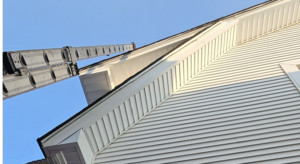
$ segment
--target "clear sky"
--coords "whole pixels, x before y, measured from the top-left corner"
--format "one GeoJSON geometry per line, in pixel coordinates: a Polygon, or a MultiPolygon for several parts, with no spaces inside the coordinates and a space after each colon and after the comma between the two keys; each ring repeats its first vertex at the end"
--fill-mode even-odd
{"type": "MultiPolygon", "coordinates": [[[[32,0],[3,0],[3,51],[35,49],[58,48],[66,46],[86,46],[116,44],[122,44],[134,42],[139,47],[186,30],[259,3],[265,0],[152,0],[87,0],[83,1],[75,0],[54,0],[50,1],[32,0]]],[[[82,109],[87,105],[78,76],[69,79],[3,101],[3,156],[4,164],[15,164],[24,163],[44,158],[36,141],[35,140],[82,109]]],[[[98,57],[91,59],[77,62],[80,67],[102,60],[107,57],[98,57]]]]}

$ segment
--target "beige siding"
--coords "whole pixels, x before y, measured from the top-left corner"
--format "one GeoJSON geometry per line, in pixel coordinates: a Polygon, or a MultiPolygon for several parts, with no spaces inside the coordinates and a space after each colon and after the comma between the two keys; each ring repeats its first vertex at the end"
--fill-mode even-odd
{"type": "MultiPolygon", "coordinates": [[[[298,59],[300,55],[300,23],[238,46],[232,49],[201,72],[147,116],[96,157],[95,163],[209,163],[219,164],[245,163],[277,163],[300,162],[300,94],[278,63],[298,59]]],[[[160,99],[155,94],[152,99],[160,99]]],[[[177,79],[178,85],[181,80],[177,79]]]]}

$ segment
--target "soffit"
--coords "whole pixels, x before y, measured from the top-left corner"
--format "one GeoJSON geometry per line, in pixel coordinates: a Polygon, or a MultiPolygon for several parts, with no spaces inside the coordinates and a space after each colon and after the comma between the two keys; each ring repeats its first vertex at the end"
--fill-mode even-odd
{"type": "Polygon", "coordinates": [[[107,71],[102,71],[104,72],[95,73],[91,75],[87,76],[80,76],[79,79],[80,79],[83,90],[88,104],[90,104],[100,97],[106,93],[110,90],[111,90],[110,81],[107,71]]]}

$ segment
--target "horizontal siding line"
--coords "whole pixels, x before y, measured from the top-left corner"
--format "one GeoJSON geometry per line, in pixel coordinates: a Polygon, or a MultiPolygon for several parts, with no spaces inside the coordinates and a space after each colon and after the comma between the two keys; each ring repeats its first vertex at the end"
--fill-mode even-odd
{"type": "MultiPolygon", "coordinates": [[[[176,122],[176,125],[181,125],[187,123],[191,123],[195,122],[196,119],[201,119],[201,122],[207,121],[211,121],[213,119],[228,119],[228,117],[234,117],[229,121],[234,121],[244,117],[246,118],[251,116],[255,116],[269,114],[273,114],[279,112],[284,112],[279,109],[276,109],[276,107],[273,109],[258,111],[239,111],[222,113],[220,112],[215,115],[209,114],[211,115],[202,116],[188,115],[181,117],[174,117],[171,121],[170,118],[165,120],[157,121],[157,124],[143,124],[144,129],[137,131],[133,131],[129,133],[126,137],[129,137],[133,135],[138,135],[156,132],[156,131],[160,131],[159,127],[160,126],[156,127],[160,123],[164,123],[168,125],[165,126],[170,126],[176,122]],[[150,127],[149,125],[153,125],[150,127]],[[154,127],[152,127],[152,126],[156,126],[154,127]]],[[[288,112],[288,110],[296,110],[300,109],[300,108],[295,107],[286,107],[288,112]]],[[[141,126],[137,127],[141,129],[141,126]]],[[[220,121],[222,120],[217,120],[220,121]]]]}
{"type": "MultiPolygon", "coordinates": [[[[243,136],[243,133],[250,135],[254,134],[261,133],[269,132],[278,130],[283,129],[287,130],[296,128],[298,125],[294,125],[300,122],[298,118],[293,117],[293,119],[285,120],[277,121],[279,120],[271,120],[273,121],[268,120],[268,122],[264,121],[256,122],[252,122],[252,124],[244,125],[236,125],[232,128],[228,127],[219,127],[214,130],[208,129],[210,128],[203,129],[203,132],[199,132],[197,127],[189,128],[189,131],[183,130],[185,131],[178,131],[178,133],[174,133],[169,135],[165,135],[159,136],[152,138],[144,138],[137,140],[136,144],[131,144],[131,142],[125,142],[127,141],[115,143],[111,145],[110,149],[121,149],[125,147],[135,148],[142,147],[153,146],[153,142],[156,145],[168,144],[193,140],[196,139],[200,139],[205,140],[202,142],[209,141],[213,141],[214,139],[219,140],[223,136],[228,135],[232,135],[243,136]]],[[[290,118],[292,117],[287,117],[290,118]]]]}
{"type": "Polygon", "coordinates": [[[258,64],[272,64],[272,61],[275,66],[277,63],[275,62],[278,62],[278,64],[284,60],[290,60],[294,58],[297,59],[297,56],[299,56],[299,50],[293,50],[291,53],[289,52],[288,51],[279,53],[277,57],[276,54],[268,53],[270,54],[264,54],[264,56],[261,56],[261,54],[257,54],[257,56],[255,56],[253,55],[249,60],[249,56],[244,58],[238,58],[235,60],[224,61],[222,60],[216,60],[216,61],[212,67],[208,67],[209,69],[202,72],[209,72],[209,70],[213,70],[214,68],[222,66],[223,68],[227,66],[237,66],[237,62],[238,63],[240,68],[244,65],[249,65],[249,63],[258,64]],[[289,56],[282,55],[282,53],[284,53],[289,56]],[[268,61],[264,61],[264,60],[268,60],[268,61]],[[269,61],[270,59],[271,61],[269,61]]]}
{"type": "Polygon", "coordinates": [[[232,70],[249,68],[253,65],[252,69],[253,67],[255,70],[255,66],[262,66],[266,65],[266,67],[267,69],[267,66],[271,66],[280,65],[278,64],[284,61],[294,59],[292,58],[297,59],[299,55],[292,53],[294,54],[290,54],[288,57],[284,56],[275,56],[271,54],[260,57],[266,60],[269,60],[266,62],[261,61],[263,60],[247,59],[247,61],[243,61],[244,59],[239,60],[235,61],[226,62],[220,61],[216,61],[213,66],[208,68],[207,70],[202,70],[204,71],[200,73],[203,74],[212,74],[219,73],[228,72],[228,70],[232,70]],[[237,65],[237,63],[240,64],[242,65],[237,65]],[[251,63],[251,65],[248,64],[251,63]],[[273,58],[276,57],[275,59],[273,58]]]}
{"type": "MultiPolygon", "coordinates": [[[[287,76],[282,69],[275,68],[271,69],[267,69],[258,73],[256,72],[249,72],[253,75],[249,76],[247,76],[242,74],[239,76],[231,76],[231,79],[229,74],[220,74],[219,77],[211,76],[209,79],[205,77],[200,78],[202,77],[200,76],[192,82],[196,81],[199,83],[195,83],[197,84],[201,84],[197,86],[206,86],[208,82],[208,85],[217,84],[218,84],[222,81],[223,81],[223,85],[227,84],[233,84],[247,81],[260,79],[265,78],[271,78],[275,76],[287,76]]],[[[194,83],[190,83],[183,88],[181,89],[183,90],[188,87],[195,85],[196,84],[194,83]]]]}
{"type": "MultiPolygon", "coordinates": [[[[198,118],[196,117],[184,116],[188,119],[178,119],[177,117],[177,121],[166,121],[164,127],[158,126],[161,124],[155,124],[152,126],[147,126],[147,125],[136,127],[135,130],[137,130],[137,128],[142,128],[142,130],[136,131],[132,131],[125,137],[122,139],[128,139],[133,136],[138,137],[142,136],[140,135],[150,134],[154,133],[161,132],[168,129],[169,126],[172,130],[172,126],[177,125],[179,129],[179,127],[186,127],[186,124],[189,124],[189,126],[198,125],[205,125],[209,124],[213,127],[221,123],[222,122],[227,122],[224,124],[232,124],[232,122],[240,122],[242,118],[243,120],[241,121],[246,121],[246,119],[252,119],[251,116],[260,117],[266,117],[268,118],[267,114],[271,115],[270,116],[283,114],[284,115],[289,113],[293,113],[298,114],[297,112],[300,108],[296,106],[292,106],[290,108],[289,106],[285,107],[287,111],[285,114],[282,110],[274,108],[273,110],[269,110],[258,112],[248,112],[250,113],[243,112],[235,114],[236,113],[228,113],[224,114],[224,116],[220,114],[215,116],[213,115],[202,118],[200,115],[201,121],[197,121],[198,118]],[[231,121],[229,117],[230,116],[232,117],[231,121]]],[[[254,118],[257,119],[259,118],[254,118]]]]}
{"type": "Polygon", "coordinates": [[[232,111],[233,110],[249,110],[255,108],[261,108],[268,107],[272,107],[273,104],[277,106],[278,107],[282,106],[280,107],[289,106],[291,102],[292,104],[296,102],[296,105],[297,103],[300,99],[299,97],[294,96],[294,98],[287,97],[280,99],[281,98],[269,99],[260,101],[260,104],[253,104],[253,102],[248,102],[244,103],[247,105],[241,105],[233,104],[233,107],[224,107],[215,105],[207,106],[201,106],[192,108],[188,108],[184,110],[180,109],[179,110],[169,111],[170,115],[169,115],[165,112],[155,112],[153,116],[146,119],[145,118],[145,122],[149,121],[152,119],[162,119],[161,117],[165,118],[172,117],[171,114],[177,116],[175,115],[180,115],[185,116],[183,115],[197,114],[204,113],[202,114],[209,113],[212,111],[218,112],[221,111],[228,110],[228,112],[232,111]],[[280,102],[281,103],[288,103],[288,105],[281,106],[280,102]]]}
{"type": "MultiPolygon", "coordinates": [[[[257,109],[253,109],[253,111],[246,110],[246,111],[238,109],[238,108],[233,109],[229,110],[229,109],[225,111],[224,110],[204,111],[191,111],[183,113],[173,114],[175,113],[169,113],[173,115],[168,115],[164,117],[160,116],[155,117],[151,119],[151,118],[144,119],[146,120],[140,123],[143,124],[145,124],[149,122],[156,121],[160,122],[161,121],[165,121],[168,119],[174,118],[174,119],[178,118],[182,119],[188,116],[192,116],[196,117],[195,115],[197,114],[201,114],[202,115],[197,117],[204,117],[205,117],[213,115],[221,114],[226,115],[229,113],[235,112],[236,115],[241,112],[241,113],[245,112],[247,113],[251,113],[257,110],[262,111],[262,112],[266,110],[270,110],[269,108],[274,109],[273,108],[275,107],[271,106],[267,106],[269,107],[266,109],[265,109],[262,107],[257,109]]],[[[290,104],[288,104],[286,105],[281,107],[285,107],[290,106],[290,104]]],[[[300,106],[300,103],[294,103],[296,104],[300,106]]],[[[277,105],[275,108],[278,107],[277,105]]]]}
{"type": "MultiPolygon", "coordinates": [[[[261,156],[255,157],[253,158],[255,159],[244,159],[241,161],[246,162],[248,163],[246,164],[251,164],[248,162],[251,162],[253,164],[252,162],[255,162],[255,164],[268,164],[266,163],[272,164],[280,162],[283,164],[298,164],[300,160],[299,151],[287,151],[289,152],[279,153],[275,153],[268,155],[264,155],[263,158],[261,156]]],[[[223,160],[221,164],[226,164],[223,160]]],[[[231,164],[231,161],[230,163],[227,164],[231,164]]],[[[247,163],[242,163],[245,164],[247,163]]],[[[215,164],[217,164],[216,162],[215,164]]]]}
{"type": "MultiPolygon", "coordinates": [[[[148,135],[139,135],[135,134],[134,136],[128,137],[124,137],[116,142],[117,143],[126,141],[126,142],[134,140],[143,140],[147,138],[150,139],[150,137],[153,141],[155,139],[159,139],[160,137],[165,138],[172,137],[169,135],[173,134],[172,136],[176,135],[176,137],[178,136],[190,134],[194,134],[196,130],[201,132],[198,133],[204,133],[217,131],[224,128],[229,127],[235,128],[243,126],[259,124],[261,122],[265,122],[265,123],[274,121],[284,121],[283,118],[288,118],[292,119],[300,117],[298,109],[295,109],[290,111],[285,113],[286,112],[272,113],[274,114],[260,116],[256,118],[246,117],[248,116],[238,117],[233,120],[227,121],[230,119],[228,118],[224,118],[220,120],[207,120],[204,122],[195,122],[195,120],[187,121],[182,121],[179,123],[175,123],[169,124],[164,127],[157,127],[156,129],[152,129],[151,133],[144,133],[148,135]],[[156,134],[152,132],[161,132],[158,134],[156,134]],[[173,127],[175,125],[178,127],[173,127]],[[208,132],[205,132],[205,128],[206,130],[208,132]],[[185,132],[185,134],[181,133],[185,132]]],[[[150,132],[150,129],[147,130],[150,132]]]]}
{"type": "Polygon", "coordinates": [[[174,142],[172,145],[166,145],[166,147],[163,147],[163,145],[152,147],[147,147],[143,149],[139,152],[135,149],[131,149],[121,152],[116,151],[103,154],[102,154],[98,157],[103,158],[113,156],[125,155],[128,156],[129,154],[136,153],[135,156],[141,156],[139,155],[142,151],[143,153],[145,152],[149,154],[149,155],[153,155],[153,153],[165,153],[179,151],[175,149],[181,146],[185,149],[187,150],[192,148],[185,148],[186,147],[192,147],[190,146],[196,147],[200,147],[196,145],[202,144],[201,145],[201,147],[204,148],[208,147],[217,146],[233,143],[240,143],[252,141],[257,141],[265,139],[269,139],[271,138],[275,139],[279,137],[291,135],[297,135],[298,138],[299,136],[299,130],[297,133],[297,129],[293,129],[290,133],[286,131],[286,134],[275,132],[272,137],[271,134],[273,133],[266,133],[262,136],[258,135],[250,135],[253,136],[239,141],[233,134],[227,138],[224,138],[224,140],[216,140],[209,142],[199,142],[195,141],[188,143],[185,146],[184,143],[178,143],[177,146],[174,142]],[[155,151],[155,150],[159,150],[161,151],[152,152],[151,154],[151,151],[155,151]],[[162,150],[167,149],[169,150],[164,151],[162,150]],[[171,150],[169,149],[172,148],[171,150]]]}
{"type": "MultiPolygon", "coordinates": [[[[221,143],[216,142],[211,145],[205,145],[197,144],[185,145],[181,147],[183,151],[190,151],[190,153],[197,151],[197,153],[205,152],[205,153],[230,149],[233,149],[245,147],[261,144],[265,144],[277,142],[283,142],[288,140],[292,140],[299,139],[300,137],[300,133],[293,133],[295,134],[267,137],[269,138],[263,138],[245,141],[238,141],[234,139],[232,139],[228,142],[224,141],[220,142],[221,143]]],[[[149,157],[150,156],[154,156],[158,158],[161,156],[165,157],[166,156],[172,157],[173,155],[171,154],[176,154],[175,157],[180,151],[181,153],[181,149],[179,148],[174,147],[171,149],[161,149],[158,151],[150,152],[152,151],[142,152],[136,152],[133,154],[127,153],[123,155],[118,155],[114,156],[114,160],[126,159],[143,157],[145,156],[149,157]]],[[[105,162],[110,160],[112,158],[106,158],[102,156],[101,161],[105,162]]]]}
{"type": "Polygon", "coordinates": [[[297,95],[291,95],[287,94],[285,95],[280,95],[281,97],[274,95],[274,97],[270,97],[267,99],[261,99],[257,98],[256,101],[252,101],[256,99],[254,99],[241,101],[240,102],[232,101],[226,102],[223,106],[222,104],[218,104],[210,103],[210,105],[203,106],[201,105],[195,105],[192,107],[185,107],[172,110],[173,109],[156,110],[154,114],[159,114],[163,113],[170,112],[170,111],[175,112],[178,110],[191,111],[198,110],[202,110],[210,108],[218,108],[227,109],[230,107],[224,107],[225,105],[229,105],[233,106],[230,108],[238,108],[242,107],[246,105],[254,105],[253,103],[259,104],[264,103],[271,102],[288,99],[288,98],[293,99],[291,98],[299,99],[299,96],[297,95]],[[241,103],[243,104],[240,104],[241,103]]]}
{"type": "Polygon", "coordinates": [[[296,125],[292,126],[274,127],[269,128],[272,130],[266,129],[265,130],[267,131],[262,131],[261,129],[257,131],[252,131],[252,133],[247,132],[247,133],[243,135],[237,136],[233,133],[224,135],[215,136],[211,137],[201,138],[197,136],[194,136],[194,138],[190,138],[189,140],[185,140],[181,141],[155,145],[144,146],[136,147],[135,145],[124,148],[125,147],[116,147],[108,149],[106,153],[101,154],[99,157],[104,157],[134,153],[164,149],[169,148],[174,148],[187,145],[198,144],[203,144],[209,146],[211,142],[213,146],[214,145],[217,145],[227,143],[229,143],[225,141],[233,139],[237,142],[241,142],[251,140],[258,140],[260,139],[285,135],[296,134],[294,133],[299,134],[299,131],[296,125]],[[125,152],[123,151],[126,150],[125,152]]]}
{"type": "MultiPolygon", "coordinates": [[[[267,46],[278,45],[281,47],[279,48],[286,46],[291,46],[289,47],[298,46],[296,45],[291,45],[291,43],[297,43],[298,40],[300,35],[296,35],[295,34],[291,35],[286,35],[283,37],[274,37],[271,43],[270,40],[263,40],[246,44],[239,46],[235,47],[230,51],[228,53],[229,57],[231,54],[235,54],[240,52],[247,51],[251,50],[251,47],[257,46],[258,49],[255,49],[254,52],[256,52],[256,50],[271,49],[271,47],[266,47],[267,46]],[[265,47],[261,47],[262,46],[263,46],[265,47]],[[285,41],[287,42],[284,42],[285,41]]],[[[228,58],[227,53],[226,55],[227,57],[224,58],[228,58]]]]}
{"type": "Polygon", "coordinates": [[[255,69],[255,66],[264,66],[262,65],[270,66],[274,66],[278,65],[278,67],[281,62],[289,61],[294,59],[298,59],[300,54],[296,53],[292,53],[287,57],[282,55],[280,56],[276,56],[271,54],[259,57],[262,59],[261,61],[259,58],[243,59],[239,59],[235,61],[234,60],[226,62],[224,62],[220,60],[218,62],[218,60],[214,63],[215,65],[211,67],[207,67],[209,68],[207,70],[203,70],[198,76],[203,76],[207,74],[212,74],[229,73],[228,69],[229,70],[233,70],[240,69],[251,68],[250,66],[253,65],[253,67],[252,68],[255,69]],[[264,62],[263,60],[265,60],[269,60],[265,62],[264,62]]]}
{"type": "MultiPolygon", "coordinates": [[[[247,79],[242,79],[239,81],[235,83],[234,81],[225,81],[223,84],[221,81],[213,83],[214,84],[205,83],[207,84],[199,85],[195,84],[187,86],[182,90],[178,90],[180,91],[177,93],[176,92],[176,96],[184,96],[184,94],[192,93],[190,94],[192,94],[198,90],[195,89],[206,91],[215,90],[219,88],[232,88],[235,86],[241,86],[238,84],[246,83],[248,79],[248,81],[252,81],[254,82],[262,80],[260,76],[256,77],[255,77],[247,79]],[[243,80],[245,81],[240,81],[243,80]]],[[[271,77],[272,76],[270,75],[265,75],[267,76],[271,76],[267,78],[270,79],[269,81],[273,81],[272,80],[275,77],[271,77]]],[[[280,76],[288,78],[287,77],[287,76],[280,74],[279,74],[280,76]]]]}
{"type": "MultiPolygon", "coordinates": [[[[228,53],[228,56],[226,53],[226,57],[223,58],[225,59],[221,59],[225,61],[230,59],[232,56],[233,58],[238,56],[239,57],[243,57],[248,56],[246,55],[250,53],[254,54],[271,53],[277,54],[277,52],[281,52],[285,50],[298,50],[300,49],[298,45],[297,46],[298,41],[293,41],[295,42],[290,42],[287,44],[281,43],[283,44],[277,45],[278,44],[273,44],[273,46],[277,46],[272,49],[273,48],[258,48],[254,50],[251,50],[249,47],[249,50],[245,49],[243,49],[238,52],[233,53],[233,52],[228,53]],[[290,45],[293,44],[295,45],[290,45]]],[[[269,46],[267,45],[260,45],[263,46],[269,46]]]]}
{"type": "Polygon", "coordinates": [[[279,64],[268,64],[264,65],[260,63],[261,64],[255,65],[254,63],[253,67],[249,66],[245,66],[244,68],[240,67],[236,67],[236,68],[229,67],[228,70],[224,70],[224,66],[222,70],[222,68],[221,66],[218,68],[216,68],[216,71],[219,70],[219,72],[212,71],[211,73],[205,72],[204,71],[202,76],[202,74],[195,77],[195,79],[191,82],[196,83],[204,78],[215,77],[215,76],[224,75],[224,76],[229,75],[241,74],[242,71],[246,71],[248,73],[253,73],[260,74],[259,70],[260,71],[271,70],[279,71],[282,70],[282,69],[279,64]]]}
{"type": "MultiPolygon", "coordinates": [[[[280,88],[286,86],[292,87],[293,89],[293,85],[289,82],[288,81],[286,82],[282,82],[278,84],[274,83],[275,84],[269,84],[266,86],[258,86],[255,88],[254,88],[250,86],[246,88],[236,88],[231,90],[221,91],[202,93],[201,94],[202,95],[197,96],[197,94],[192,94],[188,96],[179,96],[171,98],[170,101],[161,106],[165,106],[169,104],[177,103],[188,100],[188,101],[201,99],[216,98],[218,97],[227,98],[222,96],[230,96],[234,94],[238,94],[246,92],[253,92],[259,89],[275,89],[275,87],[279,87],[280,88]],[[240,90],[242,89],[246,90],[244,91],[240,90]]],[[[199,94],[201,93],[197,93],[199,94]]]]}
{"type": "MultiPolygon", "coordinates": [[[[248,49],[241,49],[241,51],[239,47],[236,47],[235,51],[238,51],[236,52],[228,51],[228,55],[226,52],[226,54],[223,58],[222,56],[222,60],[226,61],[240,57],[245,57],[248,53],[248,57],[250,52],[251,54],[251,58],[253,54],[254,55],[260,54],[268,52],[269,53],[273,53],[278,54],[275,52],[281,52],[284,50],[295,50],[299,49],[299,46],[297,45],[298,41],[297,40],[295,41],[286,43],[279,44],[281,45],[273,44],[271,45],[277,47],[269,48],[254,47],[256,49],[252,50],[249,47],[249,51],[248,49]]],[[[269,46],[267,45],[260,45],[263,46],[269,46]]],[[[253,48],[253,46],[251,47],[253,48]]]]}
{"type": "Polygon", "coordinates": [[[178,91],[179,92],[175,94],[180,94],[183,92],[190,92],[195,90],[195,88],[199,90],[204,89],[206,89],[216,87],[226,86],[231,85],[235,85],[239,83],[243,83],[249,81],[254,81],[261,80],[263,77],[271,79],[275,76],[285,76],[287,79],[287,76],[280,71],[279,73],[275,74],[276,73],[270,74],[272,73],[268,74],[258,75],[257,76],[249,77],[245,76],[241,78],[230,79],[230,77],[229,77],[222,82],[221,80],[217,81],[212,81],[210,84],[209,81],[205,81],[197,85],[197,83],[189,84],[191,85],[186,85],[183,89],[178,91]]]}
{"type": "MultiPolygon", "coordinates": [[[[233,48],[231,52],[230,50],[227,54],[226,52],[226,57],[224,57],[224,59],[228,59],[229,58],[233,55],[235,55],[240,54],[245,55],[245,53],[257,53],[268,52],[268,51],[272,52],[278,50],[282,51],[280,50],[291,48],[296,48],[300,47],[296,44],[300,41],[297,40],[292,40],[288,39],[284,40],[279,40],[282,42],[280,43],[272,42],[268,44],[259,44],[260,47],[255,48],[257,49],[252,50],[254,49],[250,49],[256,46],[249,46],[249,48],[245,46],[245,48],[237,47],[233,48]],[[270,47],[272,44],[272,46],[276,45],[276,47],[275,49],[270,47]],[[266,48],[262,47],[260,46],[266,46],[266,48]],[[285,41],[287,42],[284,42],[285,41]]],[[[296,37],[298,37],[299,39],[300,35],[296,37]]]]}
{"type": "MultiPolygon", "coordinates": [[[[294,98],[286,99],[282,99],[275,101],[267,101],[269,100],[264,101],[264,104],[256,104],[252,105],[249,103],[248,102],[247,106],[237,106],[237,105],[231,108],[229,107],[211,108],[208,106],[204,107],[200,107],[203,109],[201,110],[197,110],[197,108],[185,110],[170,111],[172,115],[180,115],[184,116],[185,115],[189,115],[193,113],[196,114],[203,114],[214,113],[211,111],[218,112],[228,110],[228,112],[234,111],[237,110],[243,111],[244,110],[252,110],[256,108],[259,108],[263,110],[267,110],[264,108],[274,108],[276,106],[275,108],[281,107],[295,106],[293,105],[298,104],[299,104],[299,102],[300,98],[296,97],[294,98]],[[282,103],[286,103],[286,105],[282,105],[282,103]]],[[[172,117],[164,113],[156,113],[155,116],[157,117],[149,118],[147,119],[150,119],[164,117],[172,117]]]]}
{"type": "Polygon", "coordinates": [[[255,46],[259,43],[265,44],[263,43],[268,43],[268,41],[273,40],[276,42],[274,43],[278,43],[277,37],[280,41],[280,39],[285,39],[289,37],[291,37],[292,40],[294,40],[296,36],[299,36],[299,34],[296,34],[288,33],[286,34],[282,34],[266,38],[262,39],[256,39],[252,40],[255,42],[239,43],[237,43],[237,46],[241,48],[243,48],[251,45],[255,46]]]}
{"type": "MultiPolygon", "coordinates": [[[[197,160],[199,162],[213,162],[214,164],[217,162],[224,164],[223,162],[224,160],[227,161],[231,159],[231,160],[238,159],[256,158],[258,156],[265,156],[276,153],[282,153],[280,154],[287,152],[287,154],[289,154],[294,151],[299,152],[300,149],[297,148],[297,146],[299,147],[300,146],[299,144],[291,145],[285,145],[273,147],[266,147],[266,149],[260,148],[262,149],[256,149],[243,152],[242,151],[240,152],[229,154],[225,154],[222,156],[217,156],[219,155],[214,156],[210,156],[210,159],[206,159],[197,158],[184,160],[180,160],[174,161],[178,164],[179,163],[186,163],[186,161],[193,162],[191,161],[197,162],[194,160],[197,160]],[[240,153],[240,157],[236,157],[238,153],[239,155],[240,153]],[[241,155],[244,154],[243,156],[241,155]]],[[[293,153],[292,156],[296,155],[298,153],[293,153]]]]}
{"type": "MultiPolygon", "coordinates": [[[[228,146],[224,146],[218,150],[214,150],[214,148],[206,148],[209,150],[203,149],[196,149],[188,151],[181,152],[181,151],[173,153],[163,154],[152,156],[146,156],[146,158],[139,158],[137,157],[129,159],[122,159],[122,162],[131,163],[135,162],[152,163],[154,159],[158,163],[165,162],[174,162],[187,160],[194,159],[202,159],[201,162],[212,162],[219,160],[219,158],[223,156],[223,161],[224,159],[233,158],[229,156],[233,154],[236,158],[236,154],[240,154],[240,158],[245,157],[247,153],[252,152],[251,156],[266,154],[277,152],[283,152],[289,150],[289,151],[294,150],[300,150],[300,145],[297,139],[293,139],[287,140],[282,139],[282,140],[264,143],[253,144],[251,145],[247,145],[240,147],[228,146]],[[205,161],[204,158],[210,158],[205,161]],[[265,150],[269,148],[271,150],[265,150]],[[254,150],[257,153],[253,153],[254,150]],[[211,158],[215,156],[217,158],[211,158]],[[258,152],[263,151],[260,153],[258,152]]],[[[119,161],[114,158],[113,159],[106,161],[102,159],[97,159],[96,162],[106,162],[119,161]]]]}
{"type": "Polygon", "coordinates": [[[299,46],[297,45],[298,41],[292,41],[294,42],[283,43],[279,45],[277,44],[272,44],[272,46],[276,46],[277,47],[273,47],[273,49],[269,47],[269,45],[260,45],[263,46],[267,46],[270,48],[252,47],[254,46],[251,47],[256,49],[252,50],[249,48],[250,49],[241,49],[238,47],[236,47],[235,51],[238,51],[236,52],[228,51],[224,57],[222,57],[222,60],[226,61],[237,58],[242,57],[248,56],[249,58],[249,53],[251,53],[251,58],[253,54],[254,55],[265,53],[273,53],[278,54],[275,52],[281,52],[285,50],[295,50],[299,49],[299,46]]]}
{"type": "MultiPolygon", "coordinates": [[[[254,42],[250,42],[239,45],[236,47],[235,47],[232,49],[233,51],[229,53],[238,52],[235,50],[238,50],[246,48],[246,49],[251,46],[253,47],[254,46],[258,46],[260,44],[265,44],[270,45],[270,40],[274,41],[274,44],[280,44],[280,41],[283,40],[293,41],[297,40],[297,37],[300,36],[299,34],[297,35],[291,33],[291,34],[274,36],[269,38],[269,40],[267,39],[257,40],[254,42]]],[[[265,47],[268,48],[270,47],[265,47]]]]}
{"type": "MultiPolygon", "coordinates": [[[[281,58],[284,60],[284,56],[286,58],[292,58],[299,53],[300,48],[298,49],[294,48],[296,49],[290,49],[282,50],[285,52],[272,53],[274,52],[260,53],[253,53],[249,59],[249,53],[247,53],[248,55],[240,56],[236,58],[232,57],[231,59],[226,60],[222,60],[218,59],[216,63],[214,63],[213,67],[208,67],[211,69],[215,67],[218,67],[218,65],[223,64],[221,63],[228,65],[233,65],[233,63],[238,62],[242,67],[244,64],[248,64],[253,62],[258,63],[263,61],[267,63],[271,63],[265,59],[272,59],[276,61],[279,60],[283,60],[281,58]],[[289,56],[282,55],[285,54],[289,56]],[[274,58],[269,58],[272,56],[274,58]],[[276,58],[278,57],[280,58],[278,59],[276,58]],[[265,60],[267,61],[264,61],[265,60]]],[[[283,61],[279,61],[279,62],[283,62],[283,61]]],[[[287,59],[290,60],[292,59],[287,59]]],[[[275,62],[274,64],[276,64],[275,62]]]]}
{"type": "MultiPolygon", "coordinates": [[[[179,109],[192,107],[201,105],[202,106],[210,105],[215,104],[233,102],[240,103],[245,102],[242,100],[246,99],[249,101],[254,101],[264,99],[272,98],[281,96],[290,95],[298,96],[298,94],[299,92],[293,88],[286,88],[288,89],[281,90],[277,90],[271,91],[267,93],[261,93],[254,95],[248,95],[241,97],[234,97],[222,100],[216,101],[218,102],[205,101],[205,100],[200,104],[197,102],[190,103],[189,105],[182,105],[184,104],[177,105],[171,109],[175,110],[178,109],[179,109]],[[258,98],[257,96],[262,96],[258,98]],[[275,94],[277,95],[274,95],[275,94]]],[[[166,106],[168,107],[159,107],[155,110],[161,110],[170,109],[170,106],[166,106]]]]}
{"type": "Polygon", "coordinates": [[[195,98],[199,98],[201,97],[206,99],[210,97],[217,97],[229,95],[237,93],[246,92],[255,90],[259,89],[270,88],[278,86],[279,87],[283,85],[289,85],[293,86],[293,84],[291,82],[284,79],[283,81],[278,80],[266,82],[262,82],[255,85],[256,84],[246,86],[236,87],[232,87],[227,89],[212,91],[213,90],[199,92],[201,91],[201,90],[196,93],[191,93],[183,95],[179,94],[178,93],[176,97],[170,97],[168,101],[161,105],[166,105],[175,102],[179,102],[177,101],[195,98]]]}
{"type": "Polygon", "coordinates": [[[220,86],[208,88],[206,89],[201,89],[184,93],[182,89],[182,93],[178,94],[174,94],[169,98],[174,98],[184,96],[200,94],[204,94],[208,92],[213,92],[214,94],[214,90],[216,93],[221,92],[223,91],[221,90],[225,90],[224,92],[228,90],[228,91],[235,90],[235,88],[245,89],[249,87],[247,86],[254,87],[259,86],[265,84],[267,85],[276,82],[280,83],[281,82],[285,83],[286,82],[292,83],[291,82],[286,76],[276,76],[272,78],[263,79],[241,83],[232,84],[220,86]]]}
{"type": "MultiPolygon", "coordinates": [[[[270,87],[268,88],[262,88],[246,92],[240,91],[232,93],[227,93],[223,95],[216,95],[206,96],[202,96],[191,98],[185,99],[181,101],[178,100],[175,102],[166,103],[161,105],[158,109],[168,108],[172,108],[172,106],[175,106],[187,104],[199,103],[212,102],[219,103],[219,99],[222,103],[222,100],[236,98],[236,97],[243,98],[251,98],[251,97],[264,95],[267,93],[266,92],[270,91],[270,94],[274,93],[274,91],[274,90],[279,90],[282,92],[284,92],[294,90],[292,83],[287,85],[278,86],[275,88],[270,87]]],[[[277,91],[275,93],[279,93],[277,91]]]]}
{"type": "Polygon", "coordinates": [[[193,80],[193,83],[191,83],[180,89],[182,90],[187,89],[185,88],[195,85],[193,84],[198,84],[202,85],[206,83],[204,82],[208,82],[214,80],[216,84],[217,83],[221,81],[224,81],[222,82],[226,83],[228,78],[229,80],[227,81],[233,81],[230,79],[239,79],[243,80],[244,77],[248,77],[248,79],[251,79],[252,77],[261,76],[266,74],[266,75],[270,74],[271,71],[275,73],[279,73],[282,75],[286,76],[286,75],[282,69],[276,66],[277,67],[272,68],[272,67],[267,68],[264,70],[258,70],[254,71],[252,70],[248,70],[244,72],[238,72],[234,74],[234,76],[233,77],[230,73],[224,74],[219,74],[208,76],[201,77],[201,76],[196,77],[194,78],[198,78],[193,80]],[[256,71],[259,71],[260,71],[259,73],[256,71]],[[247,75],[249,76],[246,76],[247,75]]]}
{"type": "Polygon", "coordinates": [[[283,70],[278,70],[272,74],[267,72],[267,71],[257,75],[258,74],[251,75],[253,76],[240,75],[240,77],[234,77],[230,78],[230,76],[225,77],[227,76],[222,77],[220,74],[220,80],[216,79],[217,77],[211,79],[211,83],[205,79],[199,79],[199,83],[192,83],[179,90],[179,92],[175,94],[179,94],[182,92],[186,92],[192,90],[198,89],[198,90],[206,88],[218,87],[228,85],[232,85],[249,81],[256,81],[262,79],[263,77],[271,79],[275,76],[273,76],[271,75],[287,77],[288,76],[281,71],[283,70]],[[223,78],[223,82],[222,80],[223,78]]]}

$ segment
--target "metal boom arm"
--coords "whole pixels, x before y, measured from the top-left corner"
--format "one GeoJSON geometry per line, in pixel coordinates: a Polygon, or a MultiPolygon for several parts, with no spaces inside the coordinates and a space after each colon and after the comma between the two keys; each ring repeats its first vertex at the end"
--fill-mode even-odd
{"type": "Polygon", "coordinates": [[[131,44],[125,44],[111,45],[99,46],[77,47],[71,47],[69,46],[61,48],[52,49],[30,50],[15,51],[3,52],[3,99],[9,98],[53,83],[72,77],[77,75],[78,69],[76,61],[105,55],[109,55],[114,53],[134,50],[136,45],[132,42],[131,44]]]}

